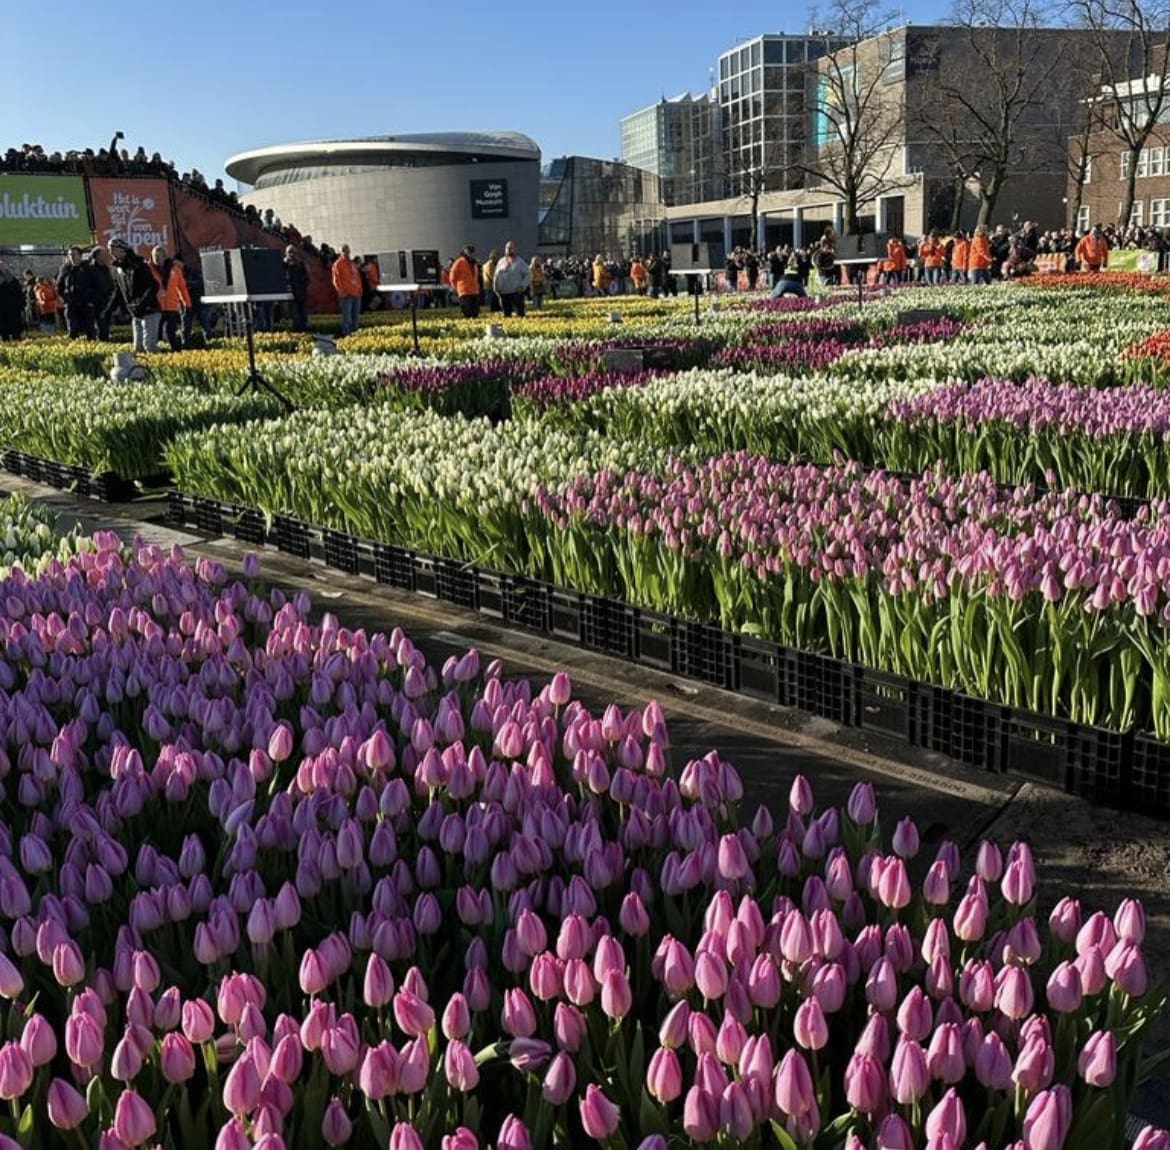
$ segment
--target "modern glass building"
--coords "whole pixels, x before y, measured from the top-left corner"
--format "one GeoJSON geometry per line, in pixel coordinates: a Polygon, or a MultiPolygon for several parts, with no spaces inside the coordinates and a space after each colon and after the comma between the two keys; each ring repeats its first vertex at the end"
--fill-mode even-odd
{"type": "Polygon", "coordinates": [[[821,33],[807,35],[765,34],[735,46],[719,55],[716,91],[720,119],[722,195],[749,195],[754,191],[788,190],[802,186],[803,174],[800,168],[807,131],[806,92],[809,64],[846,43],[821,33]]]}
{"type": "Polygon", "coordinates": [[[603,256],[614,258],[662,249],[664,209],[659,192],[659,176],[624,163],[570,155],[550,162],[542,172],[539,250],[548,255],[603,256]]]}
{"type": "Polygon", "coordinates": [[[623,163],[654,173],[661,178],[663,201],[669,205],[692,203],[712,198],[720,192],[717,180],[717,123],[716,106],[708,94],[694,95],[685,93],[632,113],[621,120],[621,150],[623,163]]]}

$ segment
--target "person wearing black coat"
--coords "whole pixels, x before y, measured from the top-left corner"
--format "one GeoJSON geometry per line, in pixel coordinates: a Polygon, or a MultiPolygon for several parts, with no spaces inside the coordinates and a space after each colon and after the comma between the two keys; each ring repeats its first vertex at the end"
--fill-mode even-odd
{"type": "Polygon", "coordinates": [[[308,273],[294,246],[290,245],[285,249],[284,262],[284,271],[287,290],[293,295],[290,302],[292,318],[292,329],[296,332],[304,332],[307,328],[308,273]]]}
{"type": "Polygon", "coordinates": [[[96,245],[90,252],[86,262],[91,271],[94,288],[94,299],[95,325],[98,339],[107,343],[110,337],[111,317],[109,308],[112,300],[115,307],[120,297],[115,298],[116,291],[108,260],[108,254],[105,248],[96,245]]]}
{"type": "Polygon", "coordinates": [[[0,341],[14,341],[20,339],[23,331],[23,309],[24,297],[20,282],[13,272],[0,262],[0,341]]]}
{"type": "Polygon", "coordinates": [[[83,258],[82,249],[76,245],[69,248],[68,256],[57,277],[56,286],[59,297],[64,304],[66,327],[70,339],[86,338],[91,341],[97,338],[95,311],[98,300],[98,286],[94,270],[83,258]]]}
{"type": "Polygon", "coordinates": [[[119,299],[123,302],[131,318],[134,351],[153,352],[158,351],[162,312],[159,296],[161,284],[153,269],[121,239],[116,237],[109,242],[109,250],[113,263],[112,275],[116,290],[107,306],[107,311],[112,311],[119,299]]]}

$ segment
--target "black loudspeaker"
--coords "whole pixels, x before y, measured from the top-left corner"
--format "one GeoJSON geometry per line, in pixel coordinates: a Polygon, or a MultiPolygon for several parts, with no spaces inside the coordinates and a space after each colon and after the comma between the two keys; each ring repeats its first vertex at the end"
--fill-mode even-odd
{"type": "Polygon", "coordinates": [[[725,262],[725,251],[722,243],[708,243],[693,244],[671,244],[671,271],[676,272],[694,270],[704,271],[709,270],[722,270],[725,262]]]}
{"type": "Polygon", "coordinates": [[[420,250],[402,250],[379,253],[377,257],[380,275],[380,283],[385,286],[413,283],[421,285],[435,285],[440,283],[440,271],[439,252],[435,250],[420,250]]]}
{"type": "Polygon", "coordinates": [[[200,252],[204,283],[203,296],[230,296],[244,298],[262,296],[288,294],[282,255],[278,250],[266,248],[245,248],[200,252]]]}

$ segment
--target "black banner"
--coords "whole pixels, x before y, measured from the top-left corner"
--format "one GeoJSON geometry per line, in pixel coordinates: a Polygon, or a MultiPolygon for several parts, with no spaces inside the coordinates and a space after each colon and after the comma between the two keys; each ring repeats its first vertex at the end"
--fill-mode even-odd
{"type": "Polygon", "coordinates": [[[471,219],[484,219],[509,218],[507,179],[494,179],[492,180],[470,180],[471,212],[471,219]]]}

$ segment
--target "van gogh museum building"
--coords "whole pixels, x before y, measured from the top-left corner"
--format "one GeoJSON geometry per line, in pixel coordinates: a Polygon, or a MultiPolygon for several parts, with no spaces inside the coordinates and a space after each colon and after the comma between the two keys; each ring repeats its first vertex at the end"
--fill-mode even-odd
{"type": "Polygon", "coordinates": [[[240,153],[226,161],[229,176],[251,187],[241,198],[261,211],[271,208],[280,219],[336,247],[347,242],[355,253],[407,249],[437,249],[446,260],[468,243],[476,245],[482,257],[511,238],[522,252],[536,252],[541,175],[539,147],[532,139],[518,132],[452,132],[310,142],[266,147],[240,153]]]}

